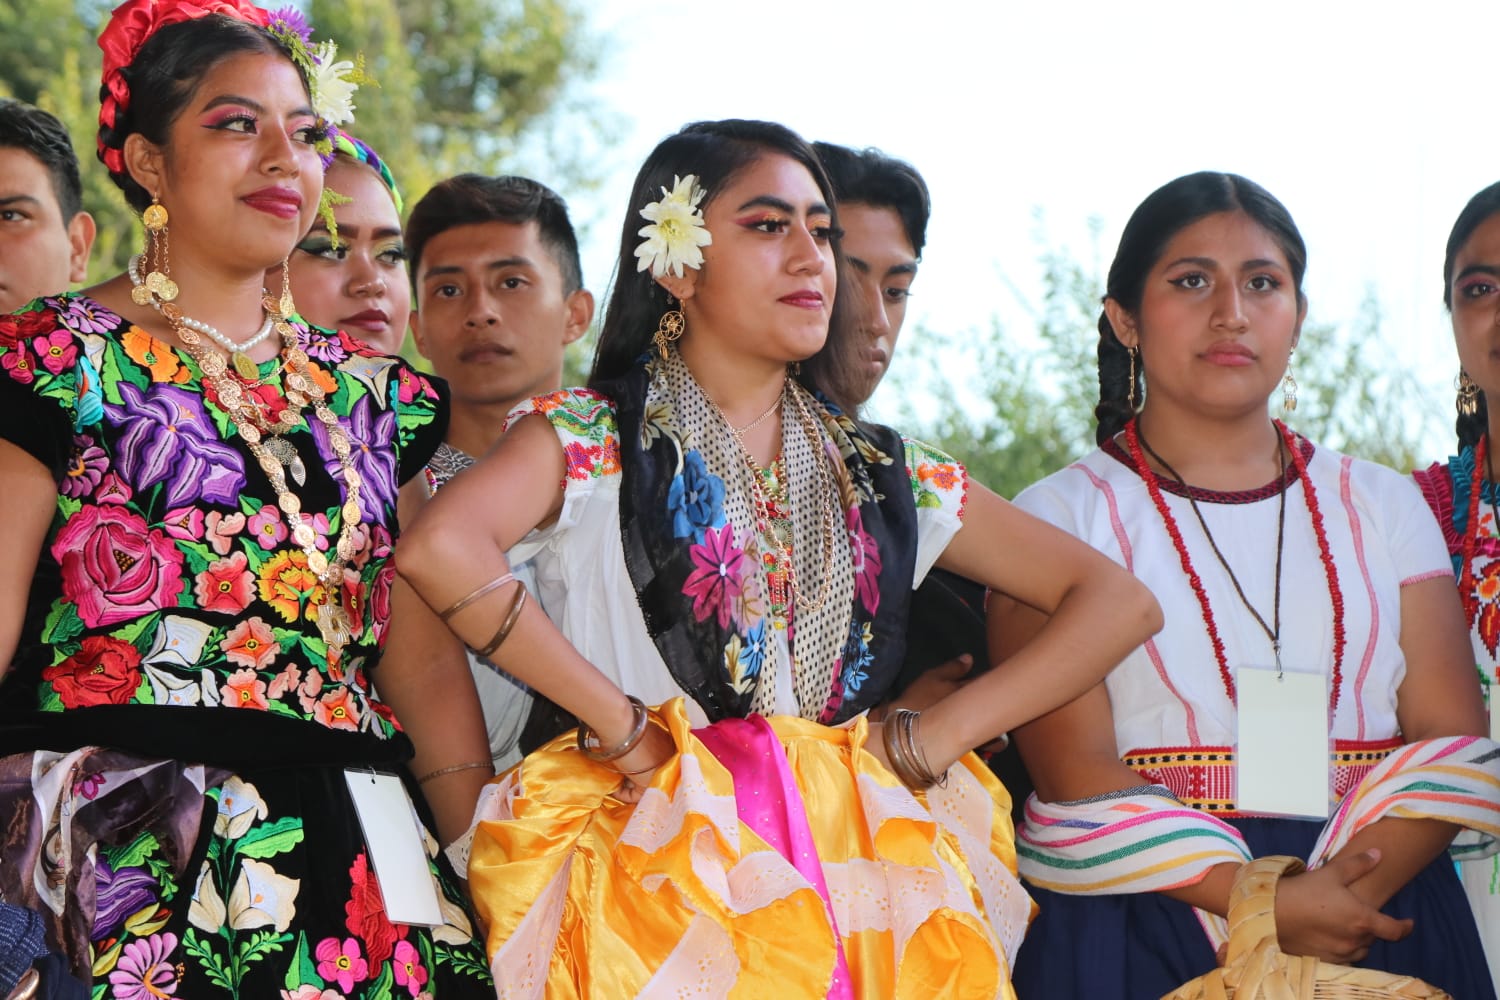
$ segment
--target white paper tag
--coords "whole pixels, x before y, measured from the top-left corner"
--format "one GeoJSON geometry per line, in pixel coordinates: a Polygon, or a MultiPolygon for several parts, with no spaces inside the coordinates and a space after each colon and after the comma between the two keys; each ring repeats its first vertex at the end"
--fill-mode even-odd
{"type": "Polygon", "coordinates": [[[369,859],[381,891],[387,917],[394,923],[440,927],[444,922],[437,892],[413,805],[400,779],[393,775],[347,768],[344,774],[369,851],[369,859]]]}
{"type": "Polygon", "coordinates": [[[1330,769],[1326,682],[1322,674],[1286,671],[1278,675],[1276,668],[1241,667],[1237,673],[1238,719],[1236,806],[1240,811],[1326,820],[1329,813],[1330,769]]]}

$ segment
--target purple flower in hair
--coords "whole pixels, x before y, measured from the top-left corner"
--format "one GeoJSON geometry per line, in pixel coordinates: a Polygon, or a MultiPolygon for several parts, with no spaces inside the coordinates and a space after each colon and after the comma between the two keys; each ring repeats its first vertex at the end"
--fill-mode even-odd
{"type": "Polygon", "coordinates": [[[294,35],[300,37],[304,45],[311,46],[312,28],[304,14],[298,8],[287,6],[271,12],[268,27],[271,32],[277,34],[294,35]]]}

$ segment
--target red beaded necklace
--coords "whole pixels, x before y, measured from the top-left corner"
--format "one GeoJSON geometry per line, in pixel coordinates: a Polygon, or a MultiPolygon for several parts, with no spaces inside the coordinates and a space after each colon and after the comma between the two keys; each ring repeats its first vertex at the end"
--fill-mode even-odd
{"type": "Polygon", "coordinates": [[[1481,436],[1475,446],[1473,471],[1471,475],[1467,523],[1463,539],[1462,563],[1459,588],[1468,624],[1472,628],[1477,616],[1479,603],[1475,588],[1473,565],[1479,538],[1478,528],[1482,499],[1483,469],[1487,466],[1488,454],[1488,434],[1481,436]]]}
{"type": "MultiPolygon", "coordinates": [[[[1237,704],[1236,686],[1228,664],[1224,644],[1217,627],[1206,590],[1193,564],[1175,519],[1166,504],[1156,476],[1148,466],[1134,419],[1125,426],[1124,434],[1131,458],[1172,541],[1184,572],[1196,596],[1215,656],[1224,689],[1231,702],[1237,704]]],[[[1326,576],[1333,612],[1333,670],[1329,714],[1335,713],[1340,695],[1345,638],[1343,598],[1317,498],[1307,471],[1306,460],[1298,447],[1294,435],[1279,421],[1272,421],[1291,456],[1296,473],[1304,488],[1304,494],[1326,576]]]]}

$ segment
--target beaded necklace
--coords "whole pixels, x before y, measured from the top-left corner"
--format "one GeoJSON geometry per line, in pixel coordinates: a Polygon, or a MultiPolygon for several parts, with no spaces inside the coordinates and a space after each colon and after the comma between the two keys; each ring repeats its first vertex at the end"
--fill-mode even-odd
{"type": "MultiPolygon", "coordinates": [[[[1136,423],[1133,419],[1126,425],[1124,433],[1130,456],[1172,541],[1184,572],[1197,599],[1214,653],[1224,690],[1233,704],[1237,704],[1237,690],[1227,660],[1224,644],[1217,627],[1206,590],[1193,564],[1176,522],[1165,502],[1157,478],[1147,463],[1136,423]]],[[[1317,498],[1307,470],[1306,461],[1297,446],[1295,436],[1279,421],[1272,421],[1290,455],[1304,494],[1326,576],[1333,613],[1333,667],[1329,709],[1330,719],[1335,714],[1339,699],[1342,679],[1342,664],[1345,647],[1344,602],[1317,498]]],[[[1283,481],[1282,490],[1289,488],[1283,481]]]]}

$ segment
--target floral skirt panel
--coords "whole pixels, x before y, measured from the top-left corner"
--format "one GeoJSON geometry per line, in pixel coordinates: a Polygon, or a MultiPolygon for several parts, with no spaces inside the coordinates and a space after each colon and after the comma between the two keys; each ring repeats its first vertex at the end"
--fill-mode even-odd
{"type": "Polygon", "coordinates": [[[868,732],[862,717],[842,729],[792,717],[730,719],[692,731],[678,699],[660,714],[680,751],[658,770],[641,801],[632,807],[611,796],[620,775],[569,748],[570,734],[539,750],[486,790],[478,811],[467,871],[477,911],[488,925],[491,968],[499,995],[521,999],[660,997],[1010,998],[1009,968],[1032,910],[1017,878],[1007,793],[972,754],[950,769],[946,787],[912,794],[862,748],[868,732]]]}
{"type": "Polygon", "coordinates": [[[80,979],[93,979],[93,1000],[149,1000],[165,996],[336,1000],[494,996],[484,955],[450,873],[437,863],[437,844],[427,837],[430,868],[440,892],[444,925],[431,928],[393,924],[388,917],[340,767],[266,768],[240,774],[86,748],[69,754],[41,753],[0,758],[0,811],[15,818],[6,831],[0,889],[7,900],[32,907],[46,917],[80,979]]]}

